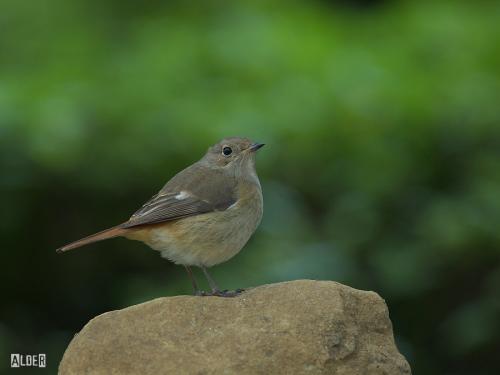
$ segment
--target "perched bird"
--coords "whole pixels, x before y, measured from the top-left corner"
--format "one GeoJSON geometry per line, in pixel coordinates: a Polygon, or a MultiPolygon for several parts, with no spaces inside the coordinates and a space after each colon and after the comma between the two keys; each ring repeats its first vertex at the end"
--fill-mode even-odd
{"type": "Polygon", "coordinates": [[[255,168],[255,154],[264,144],[251,142],[248,138],[233,137],[224,139],[210,148],[202,159],[178,173],[155,195],[130,217],[128,221],[111,228],[89,236],[59,248],[56,252],[61,253],[91,243],[119,236],[143,242],[152,248],[161,252],[161,256],[185,267],[190,278],[196,295],[236,296],[241,290],[221,291],[208,273],[207,268],[226,261],[236,255],[243,247],[259,225],[263,214],[263,198],[260,184],[255,168]],[[210,293],[200,292],[190,266],[199,266],[203,271],[211,288],[210,293]]]}

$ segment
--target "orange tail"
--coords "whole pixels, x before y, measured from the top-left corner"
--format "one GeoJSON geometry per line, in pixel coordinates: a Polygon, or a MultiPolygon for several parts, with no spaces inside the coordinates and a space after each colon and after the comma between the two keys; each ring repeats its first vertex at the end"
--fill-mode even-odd
{"type": "Polygon", "coordinates": [[[86,237],[84,238],[66,245],[56,250],[57,253],[62,253],[85,245],[103,240],[112,238],[123,235],[124,233],[128,232],[128,229],[119,227],[121,226],[117,226],[112,228],[111,228],[86,237]]]}

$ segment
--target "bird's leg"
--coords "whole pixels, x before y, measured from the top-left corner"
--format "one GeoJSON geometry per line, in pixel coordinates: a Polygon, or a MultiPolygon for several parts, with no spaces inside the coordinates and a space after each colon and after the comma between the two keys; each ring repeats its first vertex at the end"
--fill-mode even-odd
{"type": "Polygon", "coordinates": [[[196,280],[190,266],[184,265],[185,268],[191,281],[194,291],[194,295],[200,296],[198,295],[203,295],[203,292],[199,290],[196,280]]]}
{"type": "Polygon", "coordinates": [[[206,277],[212,291],[213,296],[214,295],[216,295],[221,292],[220,291],[215,282],[212,278],[208,272],[207,268],[205,266],[201,266],[202,269],[206,277]]]}
{"type": "Polygon", "coordinates": [[[238,289],[234,291],[230,291],[226,290],[221,291],[217,286],[215,282],[209,274],[207,269],[203,266],[201,266],[202,269],[207,279],[209,284],[212,291],[210,295],[214,296],[225,297],[234,297],[240,294],[245,290],[242,289],[238,289]]]}

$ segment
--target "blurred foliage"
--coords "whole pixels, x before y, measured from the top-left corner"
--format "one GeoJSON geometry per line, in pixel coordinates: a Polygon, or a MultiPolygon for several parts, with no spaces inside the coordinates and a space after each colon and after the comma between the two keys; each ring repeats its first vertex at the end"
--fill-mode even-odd
{"type": "Polygon", "coordinates": [[[242,135],[267,143],[257,161],[265,196],[265,218],[259,230],[241,254],[213,270],[214,276],[226,289],[299,278],[330,279],[380,293],[388,302],[398,344],[417,374],[491,374],[500,372],[500,230],[500,7],[498,2],[432,1],[256,1],[224,2],[53,0],[26,2],[3,0],[0,6],[0,194],[3,202],[0,212],[1,258],[0,371],[6,371],[8,353],[47,353],[50,371],[54,371],[69,340],[92,316],[160,296],[190,293],[190,284],[182,268],[172,265],[140,243],[116,239],[56,257],[55,247],[123,221],[174,174],[199,158],[210,144],[225,136],[242,135]]]}

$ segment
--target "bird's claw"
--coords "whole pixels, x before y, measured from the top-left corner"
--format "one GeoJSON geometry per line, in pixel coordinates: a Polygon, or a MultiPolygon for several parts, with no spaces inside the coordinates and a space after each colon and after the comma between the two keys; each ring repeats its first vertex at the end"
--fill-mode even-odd
{"type": "Polygon", "coordinates": [[[223,291],[217,290],[212,290],[211,292],[199,291],[198,291],[194,294],[197,296],[211,296],[226,297],[230,298],[231,297],[235,297],[239,295],[243,292],[244,292],[244,289],[239,288],[235,290],[221,290],[223,291]]]}

